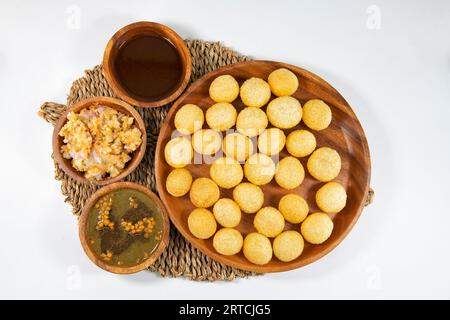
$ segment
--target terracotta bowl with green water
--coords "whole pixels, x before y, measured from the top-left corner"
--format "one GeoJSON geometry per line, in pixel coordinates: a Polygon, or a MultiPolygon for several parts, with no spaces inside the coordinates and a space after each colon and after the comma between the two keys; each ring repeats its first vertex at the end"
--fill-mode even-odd
{"type": "Polygon", "coordinates": [[[79,220],[79,235],[82,246],[88,257],[98,266],[107,271],[119,274],[128,274],[137,272],[147,268],[156,261],[168,244],[169,238],[170,225],[166,209],[158,197],[149,189],[139,184],[128,182],[118,182],[101,188],[88,199],[79,220]]]}

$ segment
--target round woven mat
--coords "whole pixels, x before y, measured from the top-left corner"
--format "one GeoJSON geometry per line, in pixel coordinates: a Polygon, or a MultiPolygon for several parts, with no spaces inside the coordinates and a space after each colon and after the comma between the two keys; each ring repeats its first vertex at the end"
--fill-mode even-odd
{"type": "MultiPolygon", "coordinates": [[[[158,260],[148,269],[153,272],[157,272],[163,276],[170,276],[175,277],[184,276],[194,280],[232,280],[238,277],[244,277],[257,274],[226,266],[213,260],[205,255],[184,239],[172,225],[169,244],[158,260]]],[[[86,70],[84,76],[73,83],[65,105],[52,102],[46,102],[40,107],[39,115],[53,126],[62,112],[69,106],[83,99],[98,96],[104,96],[115,97],[105,78],[99,65],[90,70],[86,70]]],[[[156,108],[137,108],[147,127],[147,145],[146,154],[139,166],[125,179],[147,186],[156,193],[154,169],[154,153],[161,125],[171,104],[156,108]]],[[[192,59],[192,73],[190,82],[194,81],[205,74],[218,68],[241,61],[249,60],[249,58],[216,43],[197,40],[186,40],[192,59]]],[[[66,201],[73,207],[73,212],[77,217],[81,214],[84,204],[91,194],[97,190],[99,186],[78,183],[63,172],[55,162],[55,179],[61,181],[61,189],[66,201]]],[[[367,205],[372,201],[374,191],[370,190],[367,200],[367,205]]]]}

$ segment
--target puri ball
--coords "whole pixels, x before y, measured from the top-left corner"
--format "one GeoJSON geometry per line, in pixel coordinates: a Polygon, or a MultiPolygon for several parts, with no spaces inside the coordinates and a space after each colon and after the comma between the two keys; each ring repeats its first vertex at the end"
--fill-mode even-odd
{"type": "Polygon", "coordinates": [[[289,231],[285,231],[280,234],[274,239],[273,244],[273,250],[274,254],[280,261],[285,262],[289,262],[296,259],[302,254],[304,247],[304,242],[303,238],[300,233],[295,231],[291,230],[289,231]]]}
{"type": "Polygon", "coordinates": [[[307,217],[309,210],[309,206],[304,198],[296,194],[287,194],[281,198],[279,203],[278,208],[284,217],[286,221],[295,224],[301,223],[307,217]]]}
{"type": "Polygon", "coordinates": [[[316,202],[319,208],[323,211],[327,213],[337,213],[341,211],[345,207],[347,198],[346,190],[340,183],[334,182],[328,182],[319,189],[316,194],[316,202]]]}
{"type": "Polygon", "coordinates": [[[326,103],[321,100],[313,99],[306,102],[303,108],[303,120],[306,125],[310,128],[317,131],[322,130],[328,127],[332,119],[332,115],[330,107],[326,103]]]}
{"type": "Polygon", "coordinates": [[[238,253],[241,249],[243,245],[243,238],[240,232],[234,229],[230,228],[222,228],[216,233],[213,239],[213,246],[217,252],[223,255],[233,255],[238,253]]]}
{"type": "Polygon", "coordinates": [[[293,189],[297,187],[302,183],[304,179],[305,173],[303,166],[298,159],[294,158],[295,157],[288,156],[279,161],[276,167],[275,179],[278,185],[285,189],[293,189]]]}
{"type": "Polygon", "coordinates": [[[191,142],[187,139],[181,136],[169,140],[165,147],[164,153],[166,162],[171,166],[175,168],[181,168],[191,163],[193,156],[193,152],[191,142]]]}
{"type": "Polygon", "coordinates": [[[299,83],[296,75],[291,71],[285,68],[282,68],[275,70],[269,75],[268,80],[272,93],[277,96],[285,96],[292,95],[297,90],[299,83]]]}
{"type": "Polygon", "coordinates": [[[291,132],[288,136],[286,140],[286,148],[288,152],[292,155],[296,157],[304,157],[309,155],[315,150],[316,146],[316,140],[313,134],[306,130],[296,130],[291,132]]]}
{"type": "Polygon", "coordinates": [[[243,83],[240,89],[240,96],[242,101],[246,106],[259,108],[266,104],[269,100],[271,96],[271,92],[269,84],[261,78],[252,77],[243,83]]]}
{"type": "Polygon", "coordinates": [[[241,219],[241,211],[239,206],[236,202],[231,199],[226,198],[222,198],[217,201],[214,205],[213,210],[214,215],[216,219],[219,224],[225,227],[231,227],[229,228],[236,227],[240,223],[241,219]]]}
{"type": "Polygon", "coordinates": [[[216,222],[212,213],[208,210],[204,208],[195,208],[190,214],[188,218],[188,227],[190,231],[196,238],[203,239],[207,239],[211,237],[216,232],[217,226],[216,222]]]}
{"type": "Polygon", "coordinates": [[[175,127],[183,134],[191,134],[198,130],[202,128],[204,121],[204,115],[202,109],[196,105],[192,104],[185,104],[176,112],[174,122],[175,127]]]}
{"type": "Polygon", "coordinates": [[[262,265],[266,264],[271,260],[272,256],[272,248],[270,240],[265,236],[261,234],[255,232],[247,235],[244,240],[243,249],[244,256],[251,262],[258,265],[262,265]]]}
{"type": "Polygon", "coordinates": [[[243,171],[241,165],[234,159],[230,157],[223,157],[215,160],[212,164],[210,168],[210,175],[216,184],[221,187],[227,189],[234,187],[242,181],[243,177],[243,171]]]}
{"type": "Polygon", "coordinates": [[[264,194],[261,188],[253,184],[249,183],[242,183],[234,188],[233,193],[233,198],[239,206],[243,212],[248,213],[254,213],[258,211],[262,206],[264,202],[264,194]]]}
{"type": "Polygon", "coordinates": [[[224,139],[223,138],[222,148],[224,152],[227,156],[235,159],[240,162],[245,161],[248,157],[254,153],[254,149],[253,142],[248,137],[243,135],[239,133],[233,133],[226,135],[224,139]]]}
{"type": "Polygon", "coordinates": [[[320,244],[326,241],[330,236],[332,232],[333,228],[333,222],[329,216],[324,213],[316,212],[308,216],[303,222],[301,226],[301,233],[306,241],[312,244],[320,244]]]}
{"type": "Polygon", "coordinates": [[[190,199],[194,206],[199,207],[205,208],[210,207],[219,199],[220,195],[220,191],[218,187],[215,182],[208,178],[201,177],[194,180],[191,186],[190,193],[190,199]]]}
{"type": "Polygon", "coordinates": [[[189,192],[192,182],[192,176],[188,170],[183,168],[179,169],[175,169],[170,172],[166,180],[166,189],[172,196],[179,197],[183,196],[189,192]]]}
{"type": "Polygon", "coordinates": [[[217,103],[208,108],[206,112],[206,121],[209,127],[216,130],[220,131],[224,131],[231,128],[235,125],[237,116],[237,112],[233,105],[225,102],[220,102],[222,103],[217,103]]]}
{"type": "Polygon", "coordinates": [[[241,133],[249,137],[253,137],[259,135],[267,127],[268,123],[268,119],[266,113],[262,110],[258,108],[254,107],[247,107],[239,112],[236,122],[236,129],[241,133]]]}
{"type": "Polygon", "coordinates": [[[285,221],[283,216],[276,208],[270,207],[264,207],[258,211],[254,218],[254,226],[258,232],[268,237],[275,237],[283,231],[285,225],[285,221]]]}
{"type": "Polygon", "coordinates": [[[260,152],[265,154],[269,156],[279,153],[284,147],[286,139],[285,135],[283,131],[277,128],[271,128],[262,132],[258,138],[258,148],[260,152]]]}
{"type": "Polygon", "coordinates": [[[311,175],[315,178],[320,181],[325,182],[329,181],[337,177],[341,169],[341,159],[339,155],[336,150],[327,147],[323,147],[314,151],[308,160],[307,165],[308,170],[311,175]]]}
{"type": "Polygon", "coordinates": [[[288,129],[293,127],[299,124],[302,118],[302,108],[300,102],[296,99],[292,97],[288,96],[283,96],[274,99],[270,102],[268,106],[266,111],[268,118],[269,122],[274,126],[283,129],[288,129]]]}
{"type": "Polygon", "coordinates": [[[272,179],[275,174],[276,169],[275,164],[272,159],[268,156],[261,153],[257,153],[249,157],[245,163],[244,168],[244,173],[247,180],[256,185],[264,185],[269,183],[272,179]]]}
{"type": "Polygon", "coordinates": [[[239,94],[239,85],[237,81],[230,75],[222,75],[214,79],[211,84],[209,90],[209,94],[211,98],[216,102],[226,102],[231,103],[236,99],[239,94]]]}
{"type": "Polygon", "coordinates": [[[216,152],[220,150],[222,142],[221,135],[218,131],[211,129],[202,129],[195,132],[192,136],[192,145],[195,151],[200,154],[209,155],[215,154],[216,152]]]}

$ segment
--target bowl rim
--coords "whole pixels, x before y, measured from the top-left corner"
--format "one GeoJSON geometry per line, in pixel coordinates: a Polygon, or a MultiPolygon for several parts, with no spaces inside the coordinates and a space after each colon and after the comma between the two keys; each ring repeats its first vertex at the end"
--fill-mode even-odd
{"type": "Polygon", "coordinates": [[[140,21],[126,25],[115,32],[108,42],[105,48],[102,63],[103,73],[108,83],[116,95],[123,100],[133,105],[141,107],[160,107],[173,101],[181,95],[187,86],[192,72],[192,62],[189,50],[184,41],[174,30],[167,26],[156,22],[146,21],[140,21]],[[179,83],[177,89],[173,91],[170,95],[158,100],[152,101],[139,100],[129,95],[115,76],[110,64],[111,54],[115,45],[121,38],[124,35],[130,31],[139,28],[152,29],[157,30],[168,36],[168,40],[173,44],[184,63],[183,71],[184,75],[182,79],[179,83]]]}
{"type": "Polygon", "coordinates": [[[55,124],[53,131],[52,139],[53,157],[60,168],[69,176],[78,182],[83,183],[87,183],[97,185],[105,185],[122,180],[132,172],[137,167],[144,157],[147,143],[147,136],[145,123],[139,113],[132,106],[121,100],[109,97],[93,97],[91,98],[83,99],[67,108],[60,116],[55,124]],[[117,110],[117,105],[126,110],[134,119],[136,125],[140,130],[142,135],[141,137],[142,141],[140,147],[132,153],[132,158],[127,163],[123,171],[115,177],[111,177],[99,180],[90,180],[84,177],[83,172],[77,170],[71,165],[66,163],[67,159],[63,158],[61,151],[61,142],[59,134],[60,131],[67,121],[67,117],[70,112],[78,112],[82,109],[97,104],[103,104],[101,103],[109,104],[107,106],[117,110]]]}
{"type": "Polygon", "coordinates": [[[91,261],[100,268],[109,272],[117,274],[132,274],[143,270],[149,267],[157,260],[169,243],[170,222],[166,208],[158,196],[148,188],[139,184],[131,182],[117,182],[103,187],[92,194],[86,202],[78,221],[79,237],[83,250],[91,261]],[[144,193],[159,207],[163,220],[163,236],[156,249],[149,257],[139,264],[127,267],[114,266],[106,263],[95,254],[90,247],[86,238],[87,219],[92,208],[96,203],[99,198],[107,194],[120,189],[133,189],[144,193]]]}

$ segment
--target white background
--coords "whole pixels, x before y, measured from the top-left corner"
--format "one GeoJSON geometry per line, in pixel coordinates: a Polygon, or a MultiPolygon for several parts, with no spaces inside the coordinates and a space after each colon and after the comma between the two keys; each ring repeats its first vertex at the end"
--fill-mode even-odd
{"type": "Polygon", "coordinates": [[[450,1],[305,1],[213,1],[135,1],[56,1],[1,1],[0,8],[0,125],[1,153],[0,298],[225,298],[263,299],[268,298],[450,298],[450,150],[450,41],[450,1]],[[101,61],[103,50],[110,36],[123,25],[138,20],[157,21],[171,26],[184,37],[221,41],[226,45],[255,58],[283,61],[304,67],[320,75],[337,88],[353,107],[365,130],[371,151],[373,167],[372,185],[376,192],[375,202],[363,214],[353,231],[337,249],[316,263],[298,270],[226,283],[198,283],[183,279],[164,279],[147,271],[125,277],[102,272],[87,259],[78,241],[76,220],[60,192],[60,184],[53,179],[53,164],[50,157],[52,127],[37,117],[38,107],[45,101],[64,102],[72,81],[101,61]]]}

